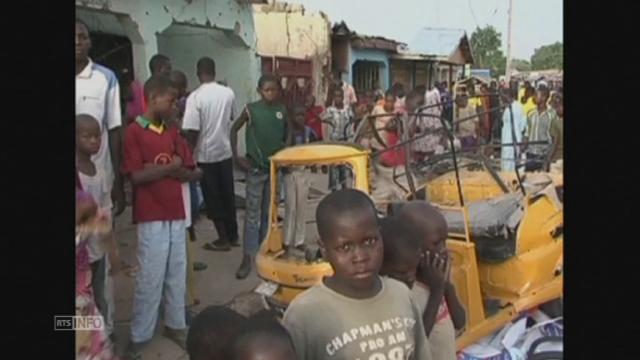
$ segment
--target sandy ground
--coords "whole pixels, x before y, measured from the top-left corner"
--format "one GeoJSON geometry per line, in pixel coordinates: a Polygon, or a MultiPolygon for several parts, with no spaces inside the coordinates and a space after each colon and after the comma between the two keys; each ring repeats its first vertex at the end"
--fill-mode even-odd
{"type": "MultiPolygon", "coordinates": [[[[240,263],[242,255],[242,248],[234,248],[229,252],[215,252],[202,249],[202,245],[206,242],[218,238],[212,223],[203,216],[196,226],[197,239],[194,258],[198,261],[206,263],[208,267],[205,271],[196,272],[197,290],[197,295],[201,303],[194,310],[199,311],[210,305],[218,305],[228,302],[236,295],[251,290],[260,283],[254,271],[246,280],[236,280],[235,272],[240,263]]],[[[114,280],[114,289],[116,305],[115,323],[117,340],[116,345],[116,350],[120,355],[128,343],[132,310],[133,292],[135,284],[135,279],[121,272],[114,280]]],[[[116,220],[116,234],[120,249],[122,259],[129,264],[134,264],[136,260],[136,228],[131,222],[131,207],[125,213],[116,220]]],[[[156,335],[143,351],[143,359],[188,359],[187,354],[175,344],[161,335],[162,323],[162,317],[160,317],[156,335]]],[[[244,221],[244,211],[238,210],[238,221],[241,228],[244,221]]]]}

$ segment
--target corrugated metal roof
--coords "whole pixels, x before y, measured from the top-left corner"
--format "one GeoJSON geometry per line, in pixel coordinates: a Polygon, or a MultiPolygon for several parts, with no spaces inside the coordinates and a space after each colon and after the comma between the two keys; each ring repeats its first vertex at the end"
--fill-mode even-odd
{"type": "Polygon", "coordinates": [[[380,36],[363,35],[351,30],[343,20],[339,23],[336,23],[332,28],[332,36],[339,37],[348,36],[352,44],[355,48],[376,49],[397,52],[399,48],[405,48],[406,44],[380,36]]]}
{"type": "Polygon", "coordinates": [[[449,57],[456,49],[460,42],[461,38],[465,35],[465,31],[461,29],[432,28],[426,27],[419,31],[412,41],[409,42],[409,48],[412,53],[417,53],[449,57]]]}

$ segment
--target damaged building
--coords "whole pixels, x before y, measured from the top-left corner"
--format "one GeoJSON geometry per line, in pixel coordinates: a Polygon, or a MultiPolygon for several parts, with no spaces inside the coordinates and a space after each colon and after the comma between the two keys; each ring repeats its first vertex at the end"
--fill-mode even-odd
{"type": "Polygon", "coordinates": [[[199,58],[207,55],[215,60],[218,80],[227,84],[235,91],[237,111],[244,104],[257,98],[255,90],[260,71],[260,63],[256,53],[256,40],[251,4],[267,2],[256,0],[228,0],[222,1],[200,0],[174,0],[160,3],[152,0],[76,0],[76,17],[88,24],[92,34],[92,46],[91,57],[97,62],[105,65],[119,75],[126,71],[133,74],[134,78],[142,82],[151,75],[148,66],[151,56],[160,53],[166,55],[172,60],[173,68],[184,72],[187,76],[190,90],[199,85],[196,73],[196,63],[199,58]]]}
{"type": "Polygon", "coordinates": [[[473,64],[474,60],[471,51],[469,40],[464,30],[456,29],[422,28],[409,43],[407,48],[403,48],[397,54],[393,54],[391,68],[393,83],[399,82],[411,88],[421,85],[425,85],[429,88],[437,82],[446,81],[449,85],[461,77],[468,76],[467,66],[473,64]]]}
{"type": "Polygon", "coordinates": [[[399,47],[404,46],[402,43],[379,36],[368,36],[359,34],[349,29],[346,23],[342,22],[335,25],[332,29],[332,51],[333,69],[341,72],[344,80],[352,84],[358,93],[379,89],[385,90],[391,86],[390,74],[390,60],[392,55],[397,53],[399,47]]]}
{"type": "Polygon", "coordinates": [[[331,27],[328,17],[322,12],[313,13],[305,11],[303,5],[291,4],[280,2],[274,2],[264,5],[254,5],[254,18],[257,41],[257,52],[260,57],[262,74],[273,74],[281,77],[285,90],[285,97],[289,105],[303,102],[305,97],[310,94],[315,96],[318,103],[324,102],[328,86],[328,75],[331,64],[331,27]]]}

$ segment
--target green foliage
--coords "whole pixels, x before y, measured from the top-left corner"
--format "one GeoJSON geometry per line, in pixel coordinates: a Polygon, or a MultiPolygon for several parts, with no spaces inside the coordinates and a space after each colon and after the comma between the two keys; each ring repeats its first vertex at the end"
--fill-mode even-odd
{"type": "Polygon", "coordinates": [[[556,43],[548,45],[543,46],[539,48],[535,49],[534,53],[531,58],[531,64],[532,70],[563,69],[563,44],[560,42],[556,42],[556,43]]]}
{"type": "Polygon", "coordinates": [[[528,60],[520,59],[512,59],[512,68],[521,72],[524,71],[529,71],[533,68],[528,60]]]}
{"type": "Polygon", "coordinates": [[[480,69],[491,69],[492,75],[497,76],[505,74],[506,64],[506,58],[500,49],[501,45],[501,34],[492,26],[489,25],[483,28],[477,28],[471,36],[470,43],[475,61],[473,67],[480,69]]]}

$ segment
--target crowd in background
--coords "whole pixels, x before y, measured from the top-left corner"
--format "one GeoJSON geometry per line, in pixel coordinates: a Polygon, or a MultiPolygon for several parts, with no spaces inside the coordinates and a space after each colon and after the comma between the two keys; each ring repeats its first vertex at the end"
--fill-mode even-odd
{"type": "MultiPolygon", "coordinates": [[[[216,80],[216,64],[212,58],[202,57],[195,65],[199,84],[190,94],[185,74],[172,68],[171,59],[158,53],[149,63],[151,77],[141,84],[127,76],[122,90],[112,70],[94,63],[88,56],[91,42],[87,25],[76,19],[76,315],[104,315],[105,331],[77,331],[76,351],[79,359],[112,359],[114,305],[112,277],[124,268],[135,269],[120,261],[111,218],[121,215],[126,207],[125,182],[132,187],[132,219],[137,228],[137,265],[128,359],[140,359],[142,346],[152,339],[163,302],[164,335],[199,359],[198,351],[211,351],[212,344],[202,344],[214,324],[206,323],[196,326],[189,309],[198,303],[192,273],[203,266],[194,261],[192,248],[202,195],[208,219],[213,222],[218,238],[205,241],[205,250],[230,251],[231,247],[243,245],[242,259],[235,276],[244,280],[251,272],[259,246],[268,231],[271,179],[269,157],[286,147],[318,141],[347,141],[378,152],[393,147],[379,158],[383,167],[406,165],[406,155],[399,146],[403,132],[416,139],[412,145],[413,161],[421,161],[452,149],[443,127],[455,134],[454,146],[464,151],[484,151],[488,155],[499,156],[506,171],[521,160],[528,171],[545,170],[550,161],[562,160],[562,88],[551,90],[547,82],[508,87],[493,81],[488,84],[471,81],[408,89],[397,83],[386,92],[370,91],[360,94],[337,73],[332,76],[324,108],[311,96],[289,103],[279,78],[264,74],[257,84],[259,100],[245,104],[236,115],[234,90],[216,80]],[[246,183],[246,210],[241,242],[235,205],[234,165],[244,172],[246,183]],[[238,133],[244,128],[246,155],[238,152],[238,133]],[[486,145],[515,143],[517,148],[505,146],[499,152],[486,145]],[[193,321],[192,327],[187,340],[187,324],[193,321]]],[[[285,329],[275,322],[256,322],[247,335],[263,326],[286,345],[283,350],[291,360],[294,350],[311,360],[342,351],[342,358],[352,358],[359,350],[352,346],[316,347],[349,330],[327,321],[321,325],[306,309],[323,302],[337,313],[348,306],[351,315],[363,308],[357,301],[376,294],[378,312],[370,312],[372,325],[400,315],[409,320],[401,327],[410,348],[387,347],[390,352],[416,351],[421,359],[430,359],[430,346],[425,337],[439,324],[447,328],[444,338],[433,340],[433,348],[448,349],[443,358],[451,358],[456,330],[461,330],[463,314],[449,279],[449,261],[442,241],[432,245],[430,232],[443,225],[444,219],[431,208],[417,208],[434,226],[425,230],[416,225],[414,231],[429,240],[423,244],[411,243],[412,234],[404,234],[391,218],[380,232],[362,233],[378,227],[373,202],[364,193],[343,189],[324,198],[316,215],[321,241],[333,244],[327,255],[337,274],[309,291],[317,297],[302,296],[291,305],[284,319],[285,329]],[[367,268],[351,269],[340,257],[345,256],[338,238],[351,235],[367,249],[367,268]],[[403,238],[414,257],[382,258],[382,246],[392,248],[401,242],[385,243],[396,237],[403,238]],[[394,270],[397,264],[414,264],[404,275],[394,270]],[[418,309],[409,296],[420,298],[418,309]],[[411,296],[409,288],[420,292],[411,296]]],[[[338,190],[348,175],[344,166],[328,168],[331,189],[338,190]]],[[[236,338],[233,347],[224,348],[240,359],[246,344],[236,338]]],[[[262,344],[264,338],[254,333],[254,338],[242,340],[262,344]]],[[[360,351],[377,359],[376,348],[360,351]]],[[[286,245],[299,246],[296,239],[286,245]]]]}

